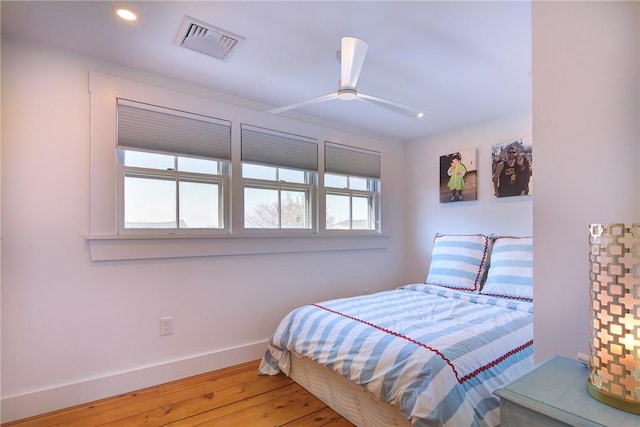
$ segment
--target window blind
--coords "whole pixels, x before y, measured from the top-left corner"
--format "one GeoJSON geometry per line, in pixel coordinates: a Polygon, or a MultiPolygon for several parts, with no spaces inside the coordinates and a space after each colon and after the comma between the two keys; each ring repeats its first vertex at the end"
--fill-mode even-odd
{"type": "Polygon", "coordinates": [[[380,153],[339,144],[326,141],[325,144],[325,172],[369,178],[380,178],[380,153]]]}
{"type": "Polygon", "coordinates": [[[126,100],[118,99],[117,114],[117,143],[119,148],[127,148],[157,151],[181,155],[188,155],[225,160],[230,160],[231,152],[231,123],[228,121],[171,109],[126,100]]]}
{"type": "Polygon", "coordinates": [[[242,161],[268,165],[314,171],[318,171],[318,144],[316,139],[243,124],[241,124],[241,157],[242,161]]]}

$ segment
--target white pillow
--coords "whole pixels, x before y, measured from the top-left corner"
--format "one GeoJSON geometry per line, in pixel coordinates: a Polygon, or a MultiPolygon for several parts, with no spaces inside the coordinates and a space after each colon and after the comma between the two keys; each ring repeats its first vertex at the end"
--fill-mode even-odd
{"type": "Polygon", "coordinates": [[[452,235],[436,234],[432,251],[431,262],[429,268],[426,284],[442,286],[453,289],[468,291],[478,291],[486,269],[491,241],[490,237],[482,234],[464,235],[452,235]]]}
{"type": "Polygon", "coordinates": [[[481,294],[528,301],[533,301],[533,237],[496,236],[493,241],[490,259],[490,265],[488,269],[486,281],[480,292],[481,294]]]}

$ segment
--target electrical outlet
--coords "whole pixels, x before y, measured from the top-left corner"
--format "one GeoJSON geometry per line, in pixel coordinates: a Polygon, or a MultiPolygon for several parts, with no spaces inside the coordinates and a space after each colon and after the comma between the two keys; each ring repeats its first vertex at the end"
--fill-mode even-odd
{"type": "Polygon", "coordinates": [[[173,334],[173,317],[169,316],[170,317],[164,317],[160,318],[160,335],[162,336],[169,335],[173,334]]]}

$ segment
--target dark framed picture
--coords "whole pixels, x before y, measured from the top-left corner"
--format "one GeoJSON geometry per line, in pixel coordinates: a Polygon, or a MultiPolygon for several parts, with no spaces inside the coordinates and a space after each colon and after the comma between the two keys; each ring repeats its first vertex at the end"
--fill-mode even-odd
{"type": "Polygon", "coordinates": [[[492,173],[493,193],[496,198],[518,196],[526,196],[532,194],[533,188],[532,178],[533,174],[533,160],[531,139],[520,139],[510,141],[492,146],[492,173]]]}
{"type": "Polygon", "coordinates": [[[440,203],[446,203],[477,200],[477,149],[467,149],[440,156],[440,203]]]}

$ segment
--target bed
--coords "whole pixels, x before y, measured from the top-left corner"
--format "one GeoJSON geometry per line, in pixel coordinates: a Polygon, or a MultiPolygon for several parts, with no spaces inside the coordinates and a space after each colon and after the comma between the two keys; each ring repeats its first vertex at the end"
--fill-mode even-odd
{"type": "Polygon", "coordinates": [[[499,400],[492,392],[533,368],[532,239],[528,238],[479,235],[436,235],[427,280],[374,294],[332,300],[306,305],[293,310],[283,318],[271,338],[259,369],[260,374],[285,373],[357,426],[499,426],[499,400]]]}

